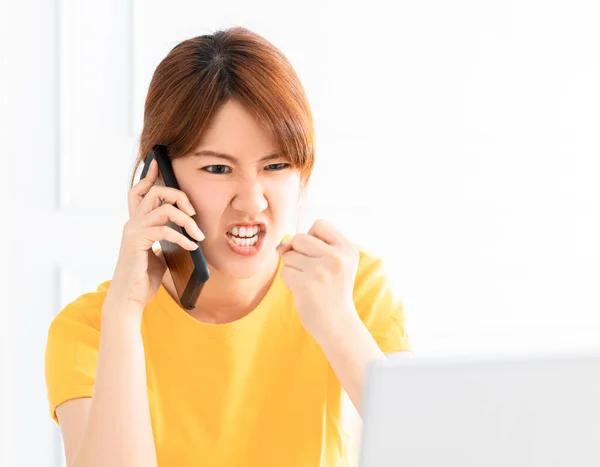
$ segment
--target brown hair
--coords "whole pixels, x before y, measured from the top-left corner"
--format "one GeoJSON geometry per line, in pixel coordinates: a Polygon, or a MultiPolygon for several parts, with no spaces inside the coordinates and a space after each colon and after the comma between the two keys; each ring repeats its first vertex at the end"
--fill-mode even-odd
{"type": "Polygon", "coordinates": [[[281,155],[289,160],[292,166],[300,170],[303,188],[309,180],[314,165],[314,133],[312,113],[304,90],[295,71],[282,52],[262,37],[243,27],[236,27],[225,30],[220,30],[211,35],[204,35],[186,40],[176,45],[160,63],[154,72],[145,102],[143,128],[140,139],[139,152],[135,162],[131,182],[133,187],[136,170],[145,162],[146,155],[156,143],[165,145],[172,160],[190,153],[197,147],[204,132],[216,111],[230,98],[236,99],[255,117],[257,121],[277,142],[281,155]]]}

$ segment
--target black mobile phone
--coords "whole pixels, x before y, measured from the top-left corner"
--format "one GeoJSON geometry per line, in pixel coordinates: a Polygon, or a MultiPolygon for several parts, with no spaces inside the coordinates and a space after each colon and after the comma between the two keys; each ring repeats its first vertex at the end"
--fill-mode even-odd
{"type": "MultiPolygon", "coordinates": [[[[210,274],[200,243],[186,232],[184,228],[170,221],[167,225],[181,233],[193,242],[199,245],[196,250],[190,251],[183,248],[178,244],[163,240],[159,241],[165,259],[176,289],[181,306],[188,310],[193,310],[197,299],[204,285],[209,278],[210,274]]],[[[154,145],[147,155],[141,175],[141,179],[145,178],[152,160],[156,159],[159,171],[155,185],[162,185],[180,190],[174,174],[170,158],[164,145],[154,145]]]]}

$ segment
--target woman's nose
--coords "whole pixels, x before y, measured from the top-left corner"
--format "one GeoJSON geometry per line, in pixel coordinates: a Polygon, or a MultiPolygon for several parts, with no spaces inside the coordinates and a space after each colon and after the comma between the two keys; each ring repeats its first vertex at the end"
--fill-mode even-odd
{"type": "Polygon", "coordinates": [[[264,195],[263,187],[258,183],[247,183],[242,185],[233,200],[232,207],[238,211],[246,213],[250,215],[254,215],[263,211],[266,209],[268,204],[264,195]]]}

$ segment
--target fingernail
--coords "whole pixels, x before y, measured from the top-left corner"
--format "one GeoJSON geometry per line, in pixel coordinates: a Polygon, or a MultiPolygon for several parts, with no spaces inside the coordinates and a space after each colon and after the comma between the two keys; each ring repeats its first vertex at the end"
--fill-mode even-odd
{"type": "Polygon", "coordinates": [[[191,203],[187,202],[189,203],[186,203],[186,207],[191,216],[196,215],[196,212],[191,203]]]}
{"type": "Polygon", "coordinates": [[[197,236],[199,239],[200,240],[204,240],[205,238],[205,236],[200,229],[196,224],[193,225],[195,225],[194,229],[197,234],[197,236]]]}

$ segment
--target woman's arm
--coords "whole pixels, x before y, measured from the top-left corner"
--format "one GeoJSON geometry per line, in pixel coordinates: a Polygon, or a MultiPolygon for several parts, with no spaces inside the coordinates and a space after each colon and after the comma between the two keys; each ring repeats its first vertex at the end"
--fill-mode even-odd
{"type": "Polygon", "coordinates": [[[56,410],[63,434],[68,467],[93,467],[98,466],[125,467],[151,467],[157,465],[156,453],[149,411],[144,351],[141,333],[141,304],[129,301],[111,300],[108,294],[103,307],[97,370],[92,398],[73,401],[60,405],[56,410]]]}
{"type": "MultiPolygon", "coordinates": [[[[284,263],[280,273],[283,281],[292,292],[301,322],[322,348],[342,385],[359,414],[367,366],[373,361],[387,358],[363,322],[357,310],[357,301],[364,303],[362,315],[372,315],[380,315],[391,334],[401,326],[402,309],[394,299],[381,268],[381,260],[366,260],[359,276],[357,272],[361,256],[360,251],[337,228],[319,218],[306,234],[298,233],[289,242],[279,245],[277,249],[284,263]],[[355,290],[357,280],[360,284],[359,290],[355,290]]],[[[397,338],[402,339],[398,332],[394,333],[397,338]]]]}
{"type": "Polygon", "coordinates": [[[343,321],[338,323],[335,327],[331,327],[323,333],[315,333],[314,337],[324,352],[339,380],[358,413],[361,414],[361,403],[367,366],[373,361],[386,358],[374,339],[354,309],[346,313],[342,313],[343,321]]]}

